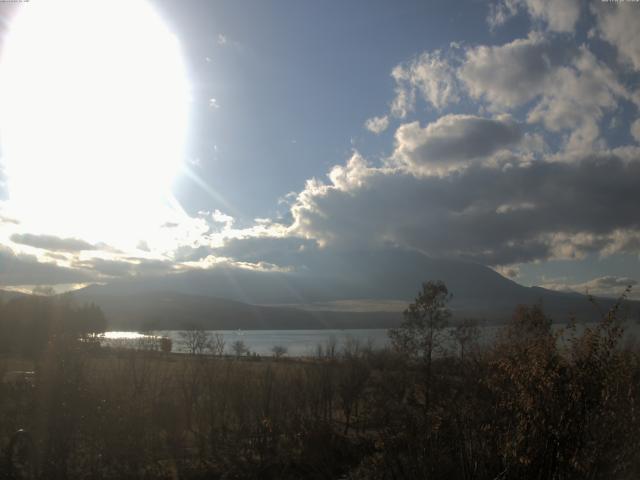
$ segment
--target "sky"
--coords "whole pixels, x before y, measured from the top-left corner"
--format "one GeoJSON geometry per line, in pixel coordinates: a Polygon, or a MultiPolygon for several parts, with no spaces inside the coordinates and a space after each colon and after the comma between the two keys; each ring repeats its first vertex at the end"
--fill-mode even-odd
{"type": "Polygon", "coordinates": [[[354,0],[348,2],[159,0],[121,3],[59,2],[49,13],[39,0],[1,7],[2,43],[0,54],[0,125],[0,288],[25,288],[50,284],[59,290],[122,278],[167,275],[195,269],[235,268],[245,270],[323,274],[347,252],[375,252],[380,259],[400,249],[435,258],[460,259],[485,265],[521,284],[615,296],[640,278],[640,115],[640,3],[632,2],[517,0],[447,2],[354,0]],[[37,29],[19,18],[30,10],[37,29]]]}

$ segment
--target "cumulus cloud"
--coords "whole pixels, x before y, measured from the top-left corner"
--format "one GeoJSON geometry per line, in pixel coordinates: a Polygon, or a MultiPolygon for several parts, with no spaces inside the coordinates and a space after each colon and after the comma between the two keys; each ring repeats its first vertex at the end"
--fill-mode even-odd
{"type": "Polygon", "coordinates": [[[460,100],[454,67],[440,50],[432,52],[425,52],[409,62],[398,65],[393,69],[392,74],[396,84],[396,94],[391,106],[391,111],[394,116],[403,118],[414,109],[417,96],[435,108],[439,110],[452,103],[456,103],[460,100]]]}
{"type": "Polygon", "coordinates": [[[520,0],[501,0],[503,1],[494,2],[489,4],[489,12],[487,18],[487,22],[492,30],[502,25],[517,14],[520,7],[520,0]]]}
{"type": "Polygon", "coordinates": [[[78,269],[73,269],[59,266],[55,263],[51,262],[40,262],[34,255],[18,254],[6,246],[0,245],[0,286],[38,285],[50,285],[80,283],[91,281],[96,279],[94,272],[78,269]]]}
{"type": "Polygon", "coordinates": [[[628,277],[608,276],[602,276],[586,282],[578,283],[571,283],[554,281],[544,283],[540,286],[554,290],[579,293],[605,297],[618,298],[624,292],[627,287],[632,287],[631,294],[631,298],[640,298],[634,287],[638,284],[637,280],[628,277]]]}
{"type": "Polygon", "coordinates": [[[596,16],[598,32],[602,38],[611,44],[616,47],[621,60],[629,65],[636,70],[640,70],[640,30],[637,25],[640,25],[640,10],[636,4],[630,3],[605,3],[597,4],[594,2],[592,8],[596,16]]]}
{"type": "Polygon", "coordinates": [[[560,1],[546,0],[502,0],[495,3],[491,4],[487,20],[491,28],[494,28],[501,25],[514,16],[521,10],[525,10],[533,20],[543,22],[549,30],[559,32],[573,32],[580,15],[580,4],[579,0],[564,0],[560,1]]]}
{"type": "Polygon", "coordinates": [[[567,142],[568,151],[583,148],[591,148],[599,135],[599,123],[606,111],[615,109],[619,103],[617,99],[629,96],[626,90],[618,81],[614,73],[583,46],[569,67],[558,68],[553,77],[553,86],[546,89],[540,101],[529,113],[528,118],[529,122],[542,122],[548,130],[556,132],[567,130],[572,132],[567,142]]]}
{"type": "Polygon", "coordinates": [[[405,166],[414,172],[427,173],[440,173],[454,167],[466,165],[471,161],[486,158],[500,150],[518,144],[523,137],[523,133],[519,126],[509,117],[492,119],[469,115],[446,115],[422,128],[417,121],[399,127],[395,135],[396,147],[392,158],[397,163],[405,166]]]}
{"type": "Polygon", "coordinates": [[[559,2],[552,0],[526,0],[526,5],[529,15],[534,19],[544,21],[550,30],[560,32],[573,32],[580,15],[580,0],[564,0],[559,2]]]}
{"type": "Polygon", "coordinates": [[[553,73],[567,63],[575,54],[575,49],[570,43],[561,40],[555,41],[538,33],[532,32],[527,38],[517,39],[500,46],[479,46],[467,49],[464,62],[458,73],[472,98],[479,100],[484,99],[495,109],[511,109],[530,101],[542,94],[547,88],[552,86],[553,73]]]}
{"type": "Polygon", "coordinates": [[[637,184],[640,179],[640,155],[638,151],[632,161],[612,152],[586,155],[571,162],[534,161],[527,163],[506,163],[498,165],[473,164],[464,170],[442,176],[415,176],[405,169],[369,167],[362,158],[356,155],[325,183],[317,181],[309,182],[292,207],[294,222],[292,234],[317,241],[321,246],[370,246],[390,244],[418,250],[431,256],[463,258],[490,265],[508,265],[552,258],[579,258],[589,253],[611,254],[621,252],[640,253],[640,223],[635,206],[640,203],[637,184]]]}
{"type": "Polygon", "coordinates": [[[515,265],[505,265],[503,266],[499,266],[495,268],[496,271],[505,277],[513,279],[517,279],[520,274],[520,270],[519,266],[515,265]]]}
{"type": "Polygon", "coordinates": [[[640,143],[640,119],[636,119],[632,124],[630,128],[631,135],[632,135],[636,142],[640,143]]]}
{"type": "Polygon", "coordinates": [[[386,116],[368,118],[365,123],[365,128],[371,132],[375,134],[379,134],[386,130],[389,125],[389,121],[388,116],[384,115],[386,116]]]}
{"type": "Polygon", "coordinates": [[[26,233],[24,234],[14,234],[10,236],[11,241],[17,244],[27,245],[33,247],[46,250],[70,252],[77,252],[87,250],[95,250],[97,247],[83,240],[74,238],[62,238],[51,235],[39,235],[26,233]]]}
{"type": "Polygon", "coordinates": [[[233,217],[220,211],[217,209],[211,214],[211,218],[214,222],[223,226],[223,229],[231,229],[235,221],[233,217]]]}
{"type": "Polygon", "coordinates": [[[492,110],[509,111],[535,101],[527,116],[529,123],[541,123],[551,132],[569,132],[564,144],[567,150],[584,150],[593,149],[600,137],[599,123],[605,112],[615,110],[620,98],[631,98],[631,94],[618,80],[614,72],[602,62],[585,46],[575,47],[565,39],[544,36],[539,33],[531,33],[527,38],[515,40],[500,46],[478,46],[467,50],[465,59],[459,71],[467,90],[472,98],[486,102],[492,110]]]}

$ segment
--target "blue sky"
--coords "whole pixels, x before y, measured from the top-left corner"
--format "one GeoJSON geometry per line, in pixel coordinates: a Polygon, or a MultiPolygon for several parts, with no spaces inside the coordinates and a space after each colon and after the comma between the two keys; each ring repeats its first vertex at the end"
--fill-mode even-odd
{"type": "MultiPolygon", "coordinates": [[[[338,2],[323,4],[315,2],[190,2],[181,5],[171,1],[157,3],[179,36],[188,60],[195,98],[192,155],[201,161],[200,173],[242,216],[250,219],[277,214],[277,199],[291,191],[300,191],[309,177],[324,177],[331,166],[347,158],[354,148],[374,157],[388,154],[393,145],[391,130],[379,138],[363,129],[365,120],[383,111],[392,99],[394,83],[389,72],[400,62],[424,51],[447,47],[451,41],[461,41],[460,32],[464,32],[464,41],[491,42],[503,37],[502,32],[489,33],[484,20],[488,8],[481,2],[473,2],[461,9],[448,2],[338,2]],[[211,108],[208,101],[213,97],[221,107],[211,108]]],[[[204,191],[195,193],[189,182],[178,193],[186,206],[193,210],[212,208],[211,198],[204,191]]],[[[432,121],[438,114],[423,109],[416,118],[432,121]]]]}
{"type": "MultiPolygon", "coordinates": [[[[593,1],[501,0],[490,2],[351,1],[347,2],[156,0],[150,4],[179,42],[190,91],[188,132],[182,172],[173,180],[173,194],[184,211],[163,221],[155,234],[136,231],[125,248],[107,239],[72,231],[64,234],[35,227],[5,213],[0,232],[0,255],[19,272],[22,264],[45,271],[40,282],[68,286],[129,276],[153,275],[220,266],[288,272],[306,271],[313,261],[305,256],[318,251],[330,258],[333,252],[402,249],[437,258],[454,258],[485,264],[520,283],[614,295],[640,278],[640,217],[635,211],[640,199],[635,187],[640,179],[640,6],[632,2],[606,3],[593,1]],[[87,241],[89,249],[71,241],[87,241]]],[[[26,279],[0,268],[0,281],[7,287],[22,287],[26,279]]]]}

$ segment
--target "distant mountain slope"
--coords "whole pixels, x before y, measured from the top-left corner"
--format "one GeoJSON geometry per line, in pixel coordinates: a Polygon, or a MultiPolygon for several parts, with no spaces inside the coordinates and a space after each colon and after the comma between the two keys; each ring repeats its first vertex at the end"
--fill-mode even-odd
{"type": "Polygon", "coordinates": [[[0,289],[0,301],[6,301],[10,300],[14,298],[18,298],[23,297],[28,295],[28,294],[20,292],[8,290],[4,290],[0,289]]]}
{"type": "MultiPolygon", "coordinates": [[[[598,311],[583,295],[552,291],[537,287],[524,287],[479,264],[450,260],[436,260],[415,252],[396,250],[379,253],[347,252],[337,260],[328,263],[319,258],[312,262],[304,273],[266,272],[225,268],[197,271],[152,278],[119,280],[106,285],[94,285],[73,293],[80,301],[92,301],[102,307],[114,328],[183,328],[193,325],[224,329],[326,328],[370,328],[396,326],[401,320],[401,308],[396,312],[346,312],[305,310],[305,306],[313,303],[357,299],[395,299],[410,302],[419,290],[421,282],[428,280],[443,280],[453,294],[451,305],[455,317],[483,318],[491,322],[502,322],[509,318],[517,305],[542,302],[545,311],[557,321],[564,321],[574,314],[580,319],[591,320],[598,318],[598,311]]],[[[608,309],[613,303],[612,299],[600,299],[601,308],[608,309]]],[[[639,311],[637,302],[628,302],[634,312],[639,311]]]]}
{"type": "Polygon", "coordinates": [[[400,250],[385,250],[380,252],[345,252],[341,255],[335,254],[330,258],[324,257],[310,258],[304,270],[292,273],[286,272],[256,271],[222,267],[209,270],[197,270],[184,273],[151,278],[118,280],[107,285],[89,287],[84,291],[117,294],[126,294],[159,291],[167,291],[229,299],[254,304],[301,304],[358,298],[367,299],[391,298],[409,300],[413,298],[424,280],[442,279],[448,286],[456,301],[486,302],[493,304],[503,298],[521,294],[525,288],[482,265],[454,260],[437,260],[415,252],[400,250]]]}
{"type": "Polygon", "coordinates": [[[79,300],[85,302],[93,302],[102,308],[109,322],[109,328],[113,330],[153,330],[198,328],[227,330],[242,329],[282,329],[365,328],[387,328],[398,325],[401,320],[401,312],[330,312],[324,311],[312,312],[296,308],[252,305],[234,301],[203,296],[188,295],[172,292],[154,292],[125,295],[85,293],[73,295],[79,300]]]}

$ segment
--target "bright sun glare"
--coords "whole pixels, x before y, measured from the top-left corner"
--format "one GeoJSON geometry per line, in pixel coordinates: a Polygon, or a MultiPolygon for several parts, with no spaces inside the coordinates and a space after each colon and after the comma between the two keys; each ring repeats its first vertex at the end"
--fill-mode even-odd
{"type": "Polygon", "coordinates": [[[168,30],[157,13],[144,0],[131,0],[124,2],[67,0],[31,2],[24,5],[13,21],[4,44],[0,69],[0,128],[2,154],[9,185],[9,206],[27,227],[43,232],[122,244],[137,241],[147,228],[159,222],[168,201],[171,184],[183,158],[188,112],[188,84],[177,40],[168,30]]]}

